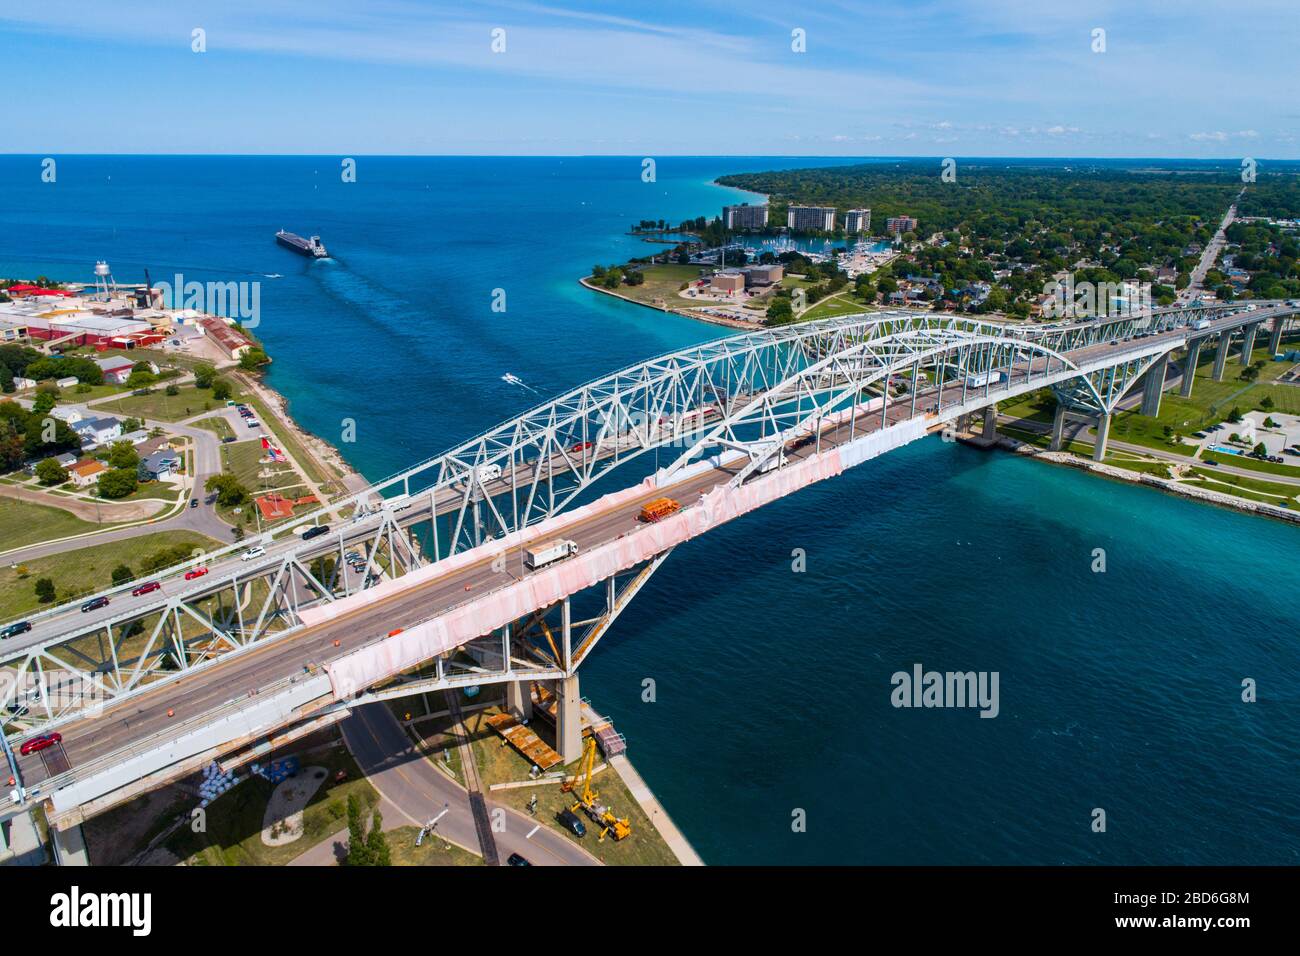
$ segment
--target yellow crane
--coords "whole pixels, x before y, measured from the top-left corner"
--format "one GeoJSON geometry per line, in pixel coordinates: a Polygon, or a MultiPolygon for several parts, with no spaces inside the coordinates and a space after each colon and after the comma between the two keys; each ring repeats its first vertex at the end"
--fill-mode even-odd
{"type": "Polygon", "coordinates": [[[569,808],[575,813],[581,808],[596,824],[602,827],[598,840],[602,842],[611,833],[617,842],[630,835],[631,827],[628,818],[617,818],[610,808],[597,802],[599,793],[591,788],[591,783],[595,760],[596,744],[594,738],[588,737],[579,770],[572,780],[562,784],[560,789],[564,792],[578,791],[578,800],[569,808]]]}

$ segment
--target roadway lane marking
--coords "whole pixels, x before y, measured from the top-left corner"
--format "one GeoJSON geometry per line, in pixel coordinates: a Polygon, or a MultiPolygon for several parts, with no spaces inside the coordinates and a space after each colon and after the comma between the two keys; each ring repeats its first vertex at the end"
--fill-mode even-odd
{"type": "Polygon", "coordinates": [[[541,828],[541,824],[536,824],[533,828],[525,837],[525,839],[531,839],[534,834],[541,828]]]}

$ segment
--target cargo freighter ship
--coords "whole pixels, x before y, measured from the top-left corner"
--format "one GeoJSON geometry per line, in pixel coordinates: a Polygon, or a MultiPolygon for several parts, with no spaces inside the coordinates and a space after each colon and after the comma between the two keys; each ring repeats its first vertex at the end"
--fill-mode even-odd
{"type": "Polygon", "coordinates": [[[329,254],[320,241],[319,236],[312,236],[308,239],[281,229],[275,235],[277,243],[302,255],[314,258],[328,258],[329,254]]]}

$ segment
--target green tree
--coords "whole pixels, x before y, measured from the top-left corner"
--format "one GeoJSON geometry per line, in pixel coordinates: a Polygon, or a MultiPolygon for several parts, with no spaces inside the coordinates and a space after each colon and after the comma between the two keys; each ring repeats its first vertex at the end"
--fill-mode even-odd
{"type": "Polygon", "coordinates": [[[37,578],[34,584],[35,595],[41,603],[51,603],[55,598],[55,586],[53,581],[47,577],[37,578]]]}
{"type": "Polygon", "coordinates": [[[128,441],[119,441],[112,444],[108,452],[107,462],[111,468],[120,469],[136,469],[140,461],[140,457],[134,446],[128,441]]]}
{"type": "Polygon", "coordinates": [[[239,505],[249,497],[249,490],[233,475],[229,473],[220,473],[209,477],[205,483],[205,491],[217,493],[217,502],[224,507],[231,507],[239,505]]]}
{"type": "Polygon", "coordinates": [[[120,499],[132,494],[137,488],[137,472],[133,469],[125,469],[113,468],[100,474],[97,484],[98,493],[100,497],[111,499],[120,499]]]}
{"type": "Polygon", "coordinates": [[[165,394],[169,396],[175,396],[179,394],[179,387],[173,383],[169,383],[165,388],[165,394]]]}
{"type": "Polygon", "coordinates": [[[269,363],[269,357],[263,349],[257,348],[251,348],[241,356],[239,362],[241,369],[248,371],[252,371],[265,364],[269,363]]]}
{"type": "Polygon", "coordinates": [[[233,392],[231,385],[225,379],[216,379],[212,385],[212,392],[214,400],[223,401],[228,399],[232,396],[233,392]]]}
{"type": "Polygon", "coordinates": [[[35,469],[35,474],[41,485],[50,486],[61,484],[68,480],[68,472],[53,458],[46,458],[39,462],[35,469]]]}
{"type": "Polygon", "coordinates": [[[370,830],[366,840],[366,852],[369,859],[368,866],[391,866],[391,854],[387,839],[382,828],[382,815],[377,809],[373,814],[370,830]]]}
{"type": "Polygon", "coordinates": [[[364,833],[360,800],[355,793],[348,796],[347,807],[348,829],[349,834],[348,849],[344,865],[351,866],[366,866],[371,865],[370,853],[364,833]]]}
{"type": "Polygon", "coordinates": [[[1259,442],[1253,449],[1253,454],[1260,456],[1267,456],[1267,450],[1266,446],[1263,442],[1259,442]]]}
{"type": "Polygon", "coordinates": [[[120,564],[111,570],[111,581],[114,586],[122,585],[134,579],[134,575],[130,567],[124,564],[120,564]]]}
{"type": "Polygon", "coordinates": [[[201,363],[195,366],[194,371],[195,385],[199,388],[211,388],[217,374],[215,367],[210,364],[205,363],[201,363]]]}
{"type": "Polygon", "coordinates": [[[44,415],[53,409],[56,403],[56,399],[54,395],[48,392],[42,391],[36,397],[33,403],[32,410],[35,414],[44,415]]]}

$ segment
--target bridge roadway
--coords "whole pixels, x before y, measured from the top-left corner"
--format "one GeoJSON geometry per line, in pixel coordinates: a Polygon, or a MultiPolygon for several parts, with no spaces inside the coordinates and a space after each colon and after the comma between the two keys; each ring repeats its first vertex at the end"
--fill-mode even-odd
{"type": "MultiPolygon", "coordinates": [[[[480,561],[353,609],[339,617],[279,639],[272,639],[107,707],[100,716],[78,719],[60,728],[64,750],[73,768],[101,759],[144,738],[165,734],[169,728],[302,672],[307,664],[325,664],[395,628],[411,626],[434,616],[434,608],[447,609],[504,583],[487,556],[480,561]]],[[[636,515],[645,501],[670,495],[689,508],[704,493],[732,478],[747,460],[742,456],[729,458],[723,465],[654,489],[612,508],[557,527],[554,535],[573,539],[583,551],[610,541],[637,527],[636,515]]],[[[1072,351],[1067,356],[1077,365],[1146,353],[1156,345],[1214,335],[1218,331],[1243,324],[1241,316],[1231,316],[1201,330],[1180,329],[1132,341],[1100,344],[1072,351]]],[[[889,402],[884,423],[879,409],[861,412],[851,434],[855,438],[911,418],[911,396],[889,402]]],[[[19,758],[25,784],[30,788],[48,777],[41,753],[19,758]]],[[[845,421],[823,432],[819,441],[825,449],[849,442],[851,422],[845,421]]],[[[506,573],[514,581],[522,571],[522,548],[509,549],[506,573]]],[[[917,391],[917,415],[935,402],[936,386],[917,391]]],[[[990,401],[1030,373],[1023,364],[990,397],[990,401]]],[[[956,404],[951,395],[962,392],[959,384],[947,383],[944,388],[944,411],[956,404]]],[[[816,445],[787,449],[789,460],[818,453],[816,445]]],[[[1045,359],[1034,359],[1034,375],[1043,374],[1045,359]]],[[[318,706],[328,705],[332,698],[321,697],[318,706]]]]}

